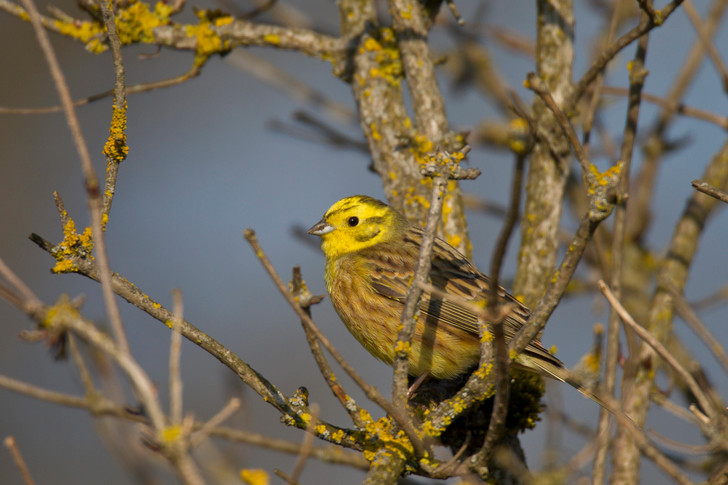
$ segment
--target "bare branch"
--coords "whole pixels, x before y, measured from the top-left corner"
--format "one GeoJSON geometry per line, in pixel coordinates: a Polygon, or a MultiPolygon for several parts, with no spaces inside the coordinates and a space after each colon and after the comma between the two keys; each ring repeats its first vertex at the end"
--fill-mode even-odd
{"type": "Polygon", "coordinates": [[[25,485],[35,485],[35,481],[34,481],[18,447],[15,438],[12,436],[7,436],[4,441],[5,446],[9,449],[15,463],[23,478],[25,485]]]}
{"type": "Polygon", "coordinates": [[[403,311],[400,319],[401,327],[396,339],[395,350],[393,384],[393,402],[403,414],[406,413],[408,397],[407,386],[410,346],[414,334],[415,326],[414,316],[422,293],[422,284],[428,279],[431,266],[432,253],[436,231],[442,210],[443,201],[447,187],[447,179],[443,176],[438,176],[433,179],[430,206],[412,282],[408,288],[403,311]]]}
{"type": "Polygon", "coordinates": [[[183,318],[183,304],[181,291],[175,288],[172,293],[174,318],[172,321],[172,325],[170,341],[169,368],[170,417],[172,425],[178,426],[182,424],[183,404],[183,384],[180,372],[181,346],[181,334],[180,329],[183,318]]]}
{"type": "MultiPolygon", "coordinates": [[[[617,299],[622,296],[624,254],[626,249],[626,222],[629,185],[632,159],[641,103],[641,95],[647,73],[644,66],[647,52],[649,33],[639,39],[634,59],[632,61],[630,72],[630,80],[629,103],[625,120],[620,157],[623,167],[619,183],[619,199],[622,203],[616,206],[611,249],[611,274],[606,274],[605,278],[609,278],[617,299]]],[[[611,395],[615,394],[619,348],[619,317],[615,311],[611,311],[609,318],[605,372],[605,392],[611,395]]],[[[599,417],[597,450],[592,478],[592,484],[597,485],[603,483],[606,464],[606,456],[609,434],[609,415],[606,410],[602,409],[599,417]]]]}
{"type": "Polygon", "coordinates": [[[715,415],[715,411],[709,399],[695,381],[692,376],[662,344],[638,323],[634,320],[604,282],[600,280],[599,285],[601,290],[618,313],[623,322],[628,325],[651,347],[676,371],[687,384],[693,394],[704,411],[715,415]]]}
{"type": "Polygon", "coordinates": [[[198,446],[212,434],[221,424],[232,416],[240,407],[241,403],[239,399],[233,398],[214,416],[208,421],[203,424],[195,433],[190,436],[189,444],[190,448],[194,448],[198,446]]]}
{"type": "Polygon", "coordinates": [[[713,44],[710,33],[708,32],[698,14],[691,0],[686,0],[683,4],[683,9],[691,22],[702,42],[722,80],[724,92],[728,93],[728,70],[719,53],[713,44]]]}
{"type": "Polygon", "coordinates": [[[728,375],[728,354],[725,348],[721,342],[700,319],[683,295],[673,289],[672,294],[675,301],[675,308],[678,313],[688,324],[695,333],[700,337],[703,342],[710,350],[718,361],[723,367],[724,372],[728,375]]]}
{"type": "Polygon", "coordinates": [[[717,199],[723,202],[728,203],[728,192],[725,191],[712,186],[706,182],[702,182],[696,179],[691,182],[692,186],[699,191],[717,199]]]}
{"type": "Polygon", "coordinates": [[[654,22],[652,17],[647,16],[643,17],[639,24],[612,43],[609,47],[602,52],[599,57],[575,85],[574,91],[566,105],[565,111],[570,112],[575,106],[587,89],[597,77],[606,67],[609,62],[623,49],[634,41],[654,28],[664,23],[675,10],[679,7],[683,0],[674,0],[663,8],[660,12],[661,20],[659,24],[654,22]]]}
{"type": "Polygon", "coordinates": [[[313,429],[318,422],[319,410],[318,405],[311,405],[311,420],[308,427],[305,432],[303,441],[301,446],[301,450],[294,465],[293,469],[287,480],[289,485],[294,485],[298,480],[310,455],[312,449],[315,436],[313,429]]]}

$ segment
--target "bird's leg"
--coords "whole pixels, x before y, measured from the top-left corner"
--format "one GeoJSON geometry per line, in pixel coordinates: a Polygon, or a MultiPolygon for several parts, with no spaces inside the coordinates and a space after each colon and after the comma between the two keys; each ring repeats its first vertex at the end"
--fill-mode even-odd
{"type": "Polygon", "coordinates": [[[429,375],[427,373],[423,373],[411,384],[408,390],[407,395],[407,399],[410,400],[414,395],[417,390],[426,379],[429,375]]]}

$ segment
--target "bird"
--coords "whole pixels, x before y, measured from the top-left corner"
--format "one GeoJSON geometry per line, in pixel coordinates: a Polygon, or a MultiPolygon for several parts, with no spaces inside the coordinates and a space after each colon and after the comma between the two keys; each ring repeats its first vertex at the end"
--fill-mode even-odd
{"type": "MultiPolygon", "coordinates": [[[[408,287],[413,279],[423,237],[423,230],[410,222],[398,211],[381,201],[365,195],[354,195],[340,200],[331,206],[320,220],[309,229],[307,233],[321,237],[321,247],[326,259],[325,270],[325,284],[335,311],[350,332],[368,352],[378,359],[390,365],[394,363],[396,342],[408,287]]],[[[415,378],[426,376],[441,379],[450,379],[461,376],[475,368],[479,362],[481,349],[477,308],[485,308],[491,282],[470,260],[441,238],[435,237],[428,279],[429,287],[424,289],[418,305],[418,315],[408,357],[408,373],[415,378]]],[[[545,348],[538,339],[533,339],[514,362],[517,367],[565,382],[569,381],[569,374],[563,363],[545,348]]],[[[506,342],[510,341],[526,322],[530,314],[529,309],[499,285],[496,293],[500,303],[508,304],[511,309],[502,321],[506,342]]],[[[494,322],[485,321],[486,329],[494,322]]]]}

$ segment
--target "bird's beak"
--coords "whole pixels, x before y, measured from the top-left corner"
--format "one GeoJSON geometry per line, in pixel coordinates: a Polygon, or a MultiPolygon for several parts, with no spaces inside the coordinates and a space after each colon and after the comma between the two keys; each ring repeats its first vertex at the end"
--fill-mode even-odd
{"type": "Polygon", "coordinates": [[[323,219],[307,230],[308,234],[316,235],[318,236],[322,236],[331,232],[334,231],[335,228],[323,219]]]}

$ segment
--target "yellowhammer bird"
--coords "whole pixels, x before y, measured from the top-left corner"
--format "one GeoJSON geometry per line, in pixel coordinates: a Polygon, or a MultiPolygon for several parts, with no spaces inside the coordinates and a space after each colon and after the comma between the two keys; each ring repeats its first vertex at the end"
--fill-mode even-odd
{"type": "MultiPolygon", "coordinates": [[[[358,195],[345,198],[334,204],[308,232],[321,237],[321,246],[326,258],[325,281],[334,308],[351,333],[375,357],[391,365],[394,359],[394,350],[408,286],[413,278],[423,234],[421,229],[412,225],[398,212],[382,202],[367,196],[358,195]]],[[[417,320],[409,358],[409,373],[413,376],[429,375],[439,379],[451,378],[463,374],[478,364],[480,353],[477,315],[462,302],[466,300],[484,308],[490,282],[468,259],[443,240],[435,238],[429,282],[449,298],[424,292],[419,304],[420,316],[417,320]]],[[[564,365],[546,350],[540,342],[534,339],[516,360],[520,367],[564,381],[566,377],[564,365]]],[[[528,318],[530,311],[501,287],[497,296],[514,307],[504,321],[504,331],[507,342],[512,339],[528,318]]]]}

